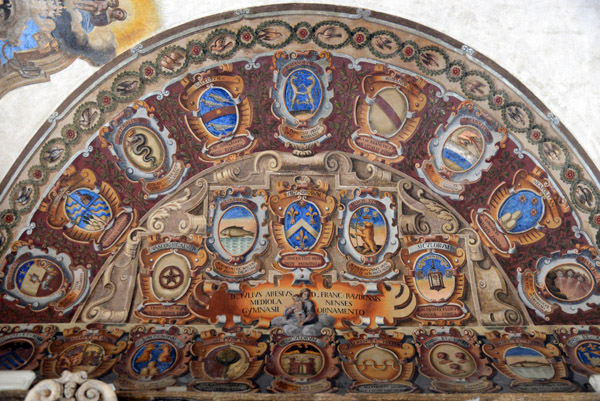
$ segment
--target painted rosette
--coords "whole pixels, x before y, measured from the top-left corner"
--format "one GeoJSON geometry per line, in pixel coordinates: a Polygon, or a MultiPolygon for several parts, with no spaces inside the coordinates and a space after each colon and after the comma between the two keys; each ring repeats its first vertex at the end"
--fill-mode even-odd
{"type": "Polygon", "coordinates": [[[218,239],[223,249],[231,256],[243,256],[252,249],[256,241],[258,232],[258,223],[255,215],[247,207],[239,205],[234,205],[225,210],[218,224],[218,239]]]}
{"type": "Polygon", "coordinates": [[[166,158],[166,152],[164,144],[158,135],[151,128],[142,125],[129,128],[125,133],[123,139],[123,152],[128,162],[132,164],[136,168],[146,173],[151,173],[161,168],[165,164],[166,158]]]}
{"type": "Polygon", "coordinates": [[[442,163],[446,168],[455,173],[464,173],[470,170],[479,163],[485,151],[485,141],[483,136],[479,130],[473,127],[461,127],[452,132],[445,141],[442,150],[442,163]]]}
{"type": "Polygon", "coordinates": [[[306,121],[311,119],[317,112],[320,108],[323,96],[322,84],[318,76],[313,72],[307,69],[297,69],[288,76],[284,86],[284,95],[285,105],[288,112],[299,121],[306,121]]]}
{"type": "Polygon", "coordinates": [[[522,190],[514,193],[507,198],[502,204],[498,211],[497,220],[508,233],[515,234],[522,233],[530,230],[536,227],[544,214],[544,203],[541,196],[530,190],[522,190]]]}
{"type": "Polygon", "coordinates": [[[371,132],[386,138],[390,138],[399,132],[406,120],[408,112],[409,104],[408,100],[404,94],[397,86],[384,88],[377,92],[373,100],[369,99],[366,101],[370,104],[368,114],[368,122],[371,132]]]}
{"type": "Polygon", "coordinates": [[[209,87],[200,97],[198,101],[199,110],[197,115],[200,117],[205,128],[210,134],[217,138],[227,137],[235,132],[238,126],[239,120],[239,112],[231,93],[225,89],[220,87],[209,87]]]}

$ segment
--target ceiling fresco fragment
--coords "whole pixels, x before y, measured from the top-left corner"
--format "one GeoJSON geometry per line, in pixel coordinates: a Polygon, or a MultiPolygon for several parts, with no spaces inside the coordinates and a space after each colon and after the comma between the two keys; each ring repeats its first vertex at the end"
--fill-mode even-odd
{"type": "Polygon", "coordinates": [[[586,381],[600,366],[599,259],[600,208],[596,169],[578,155],[583,153],[542,114],[537,99],[522,98],[510,88],[519,84],[497,73],[495,65],[446,37],[422,33],[418,26],[390,16],[341,7],[311,5],[302,10],[272,6],[220,15],[167,31],[109,62],[96,76],[95,83],[81,88],[38,133],[38,144],[19,160],[0,198],[1,369],[36,369],[40,377],[58,377],[65,370],[82,370],[127,392],[181,386],[191,392],[362,393],[436,392],[443,393],[521,392],[525,393],[590,391],[586,381]]]}

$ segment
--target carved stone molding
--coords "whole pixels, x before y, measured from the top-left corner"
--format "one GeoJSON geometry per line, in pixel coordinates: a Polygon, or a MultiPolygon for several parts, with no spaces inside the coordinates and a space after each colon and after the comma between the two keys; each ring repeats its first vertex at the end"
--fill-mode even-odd
{"type": "Polygon", "coordinates": [[[86,372],[74,372],[64,371],[60,378],[41,381],[28,392],[25,401],[117,401],[117,396],[112,387],[98,380],[88,380],[86,372]]]}

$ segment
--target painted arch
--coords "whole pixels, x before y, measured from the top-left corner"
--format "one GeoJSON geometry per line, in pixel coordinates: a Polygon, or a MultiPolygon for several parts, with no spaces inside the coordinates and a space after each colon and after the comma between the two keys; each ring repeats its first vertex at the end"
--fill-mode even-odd
{"type": "Polygon", "coordinates": [[[443,35],[396,17],[339,7],[309,5],[261,7],[199,20],[162,33],[114,59],[78,89],[42,128],[4,182],[0,202],[2,334],[3,369],[38,369],[40,376],[53,377],[65,370],[84,370],[123,389],[161,390],[172,385],[186,385],[190,391],[363,392],[567,392],[585,390],[586,377],[598,371],[600,357],[599,304],[600,260],[598,254],[600,220],[597,172],[577,143],[517,81],[481,55],[443,35]]]}

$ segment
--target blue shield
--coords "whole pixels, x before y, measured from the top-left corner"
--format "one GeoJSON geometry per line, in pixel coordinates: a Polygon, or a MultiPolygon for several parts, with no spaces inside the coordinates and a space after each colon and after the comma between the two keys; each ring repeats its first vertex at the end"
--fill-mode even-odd
{"type": "Polygon", "coordinates": [[[202,120],[205,127],[212,135],[218,138],[227,136],[235,132],[238,122],[238,111],[232,96],[227,90],[217,87],[211,87],[202,94],[199,100],[199,116],[202,120]]]}
{"type": "Polygon", "coordinates": [[[529,190],[522,190],[510,195],[503,203],[499,210],[497,218],[499,222],[507,232],[514,233],[521,233],[529,230],[535,227],[542,217],[544,213],[544,204],[542,198],[535,193],[529,190]]]}
{"type": "Polygon", "coordinates": [[[285,91],[284,96],[286,107],[290,114],[299,120],[308,120],[319,110],[322,99],[322,93],[321,82],[318,76],[312,71],[305,69],[297,69],[289,75],[284,88],[285,91]]]}
{"type": "Polygon", "coordinates": [[[310,250],[316,243],[320,236],[322,226],[320,212],[317,206],[307,201],[302,202],[296,201],[289,205],[285,212],[284,228],[286,240],[290,246],[298,250],[310,250]]]}
{"type": "Polygon", "coordinates": [[[141,346],[135,353],[131,361],[133,371],[142,376],[155,376],[168,370],[175,364],[177,357],[176,349],[169,343],[161,341],[154,341],[141,346]]]}
{"type": "Polygon", "coordinates": [[[66,214],[73,224],[84,230],[93,232],[102,231],[110,220],[112,215],[112,212],[108,203],[101,195],[88,189],[79,189],[69,194],[65,206],[66,214]]]}

